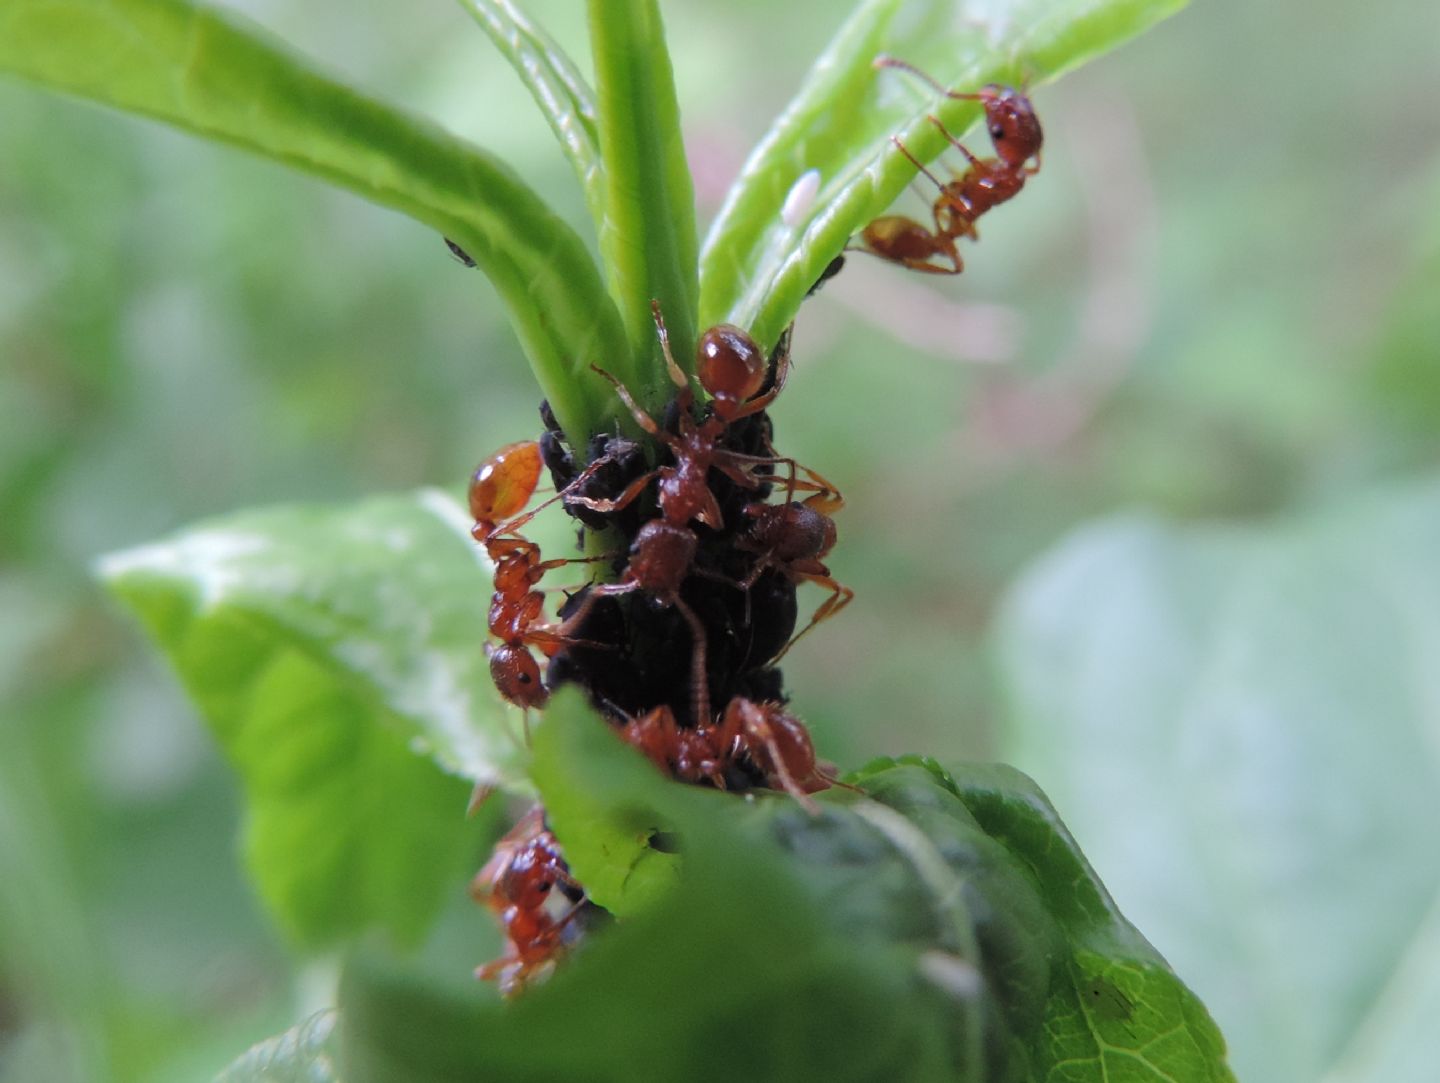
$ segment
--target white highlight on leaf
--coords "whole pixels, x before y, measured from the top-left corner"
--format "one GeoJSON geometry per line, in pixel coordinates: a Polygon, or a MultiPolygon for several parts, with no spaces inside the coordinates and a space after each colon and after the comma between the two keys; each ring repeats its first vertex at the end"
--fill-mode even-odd
{"type": "Polygon", "coordinates": [[[245,559],[264,552],[271,546],[271,540],[264,535],[243,531],[215,529],[192,531],[172,540],[153,543],[101,557],[96,564],[97,572],[106,580],[117,580],[133,575],[155,574],[170,577],[178,576],[195,585],[201,609],[208,609],[218,604],[239,585],[254,585],[257,572],[256,566],[240,564],[245,559]]]}
{"type": "Polygon", "coordinates": [[[923,952],[917,963],[917,969],[922,976],[953,998],[959,1000],[972,1000],[980,995],[984,987],[983,977],[975,965],[955,955],[935,950],[923,952]]]}

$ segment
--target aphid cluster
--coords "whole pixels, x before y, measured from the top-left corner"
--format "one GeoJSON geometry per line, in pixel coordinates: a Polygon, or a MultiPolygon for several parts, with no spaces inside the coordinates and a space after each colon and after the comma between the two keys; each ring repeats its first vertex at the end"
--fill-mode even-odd
{"type": "MultiPolygon", "coordinates": [[[[675,392],[660,418],[651,416],[619,380],[597,367],[650,447],[618,433],[596,435],[584,452],[584,466],[544,405],[540,439],[502,447],[476,470],[468,492],[474,535],[494,564],[487,653],[496,686],[506,700],[528,712],[543,708],[555,687],[577,685],[622,738],[677,780],[726,790],[777,789],[812,807],[809,795],[833,785],[802,722],[786,709],[778,661],[799,637],[846,606],[853,593],[832,577],[824,561],[837,540],[833,516],[844,504],[836,487],[819,474],[776,452],[767,408],[784,386],[789,360],[789,332],[768,358],[744,330],[725,324],[702,333],[696,347],[696,379],[708,399],[703,405],[674,356],[659,304],[653,307],[656,333],[675,392]],[[547,559],[522,530],[541,509],[554,502],[611,547],[600,557],[547,559]],[[541,583],[547,574],[570,563],[593,563],[600,574],[568,595],[551,617],[541,583]],[[829,592],[797,634],[797,587],[809,581],[829,592]],[[555,496],[526,512],[546,469],[556,488],[555,496]]],[[[477,879],[476,894],[496,910],[507,932],[507,955],[478,971],[516,992],[569,943],[571,916],[554,914],[552,886],[583,900],[538,810],[505,839],[477,879]]]]}
{"type": "Polygon", "coordinates": [[[890,57],[879,57],[874,66],[898,68],[924,80],[951,99],[981,101],[996,157],[978,159],[932,114],[928,119],[966,159],[969,167],[947,182],[939,180],[894,136],[892,142],[939,190],[932,206],[933,228],[902,215],[885,215],[873,221],[861,232],[859,249],[921,273],[958,274],[965,268],[956,243],[962,237],[979,240],[975,222],[989,210],[1013,198],[1040,168],[1043,132],[1030,100],[1020,91],[994,83],[972,93],[951,91],[909,63],[890,57]]]}
{"type": "MultiPolygon", "coordinates": [[[[781,789],[812,810],[810,795],[837,784],[832,772],[818,761],[807,729],[787,708],[778,662],[798,639],[849,604],[853,593],[833,578],[825,562],[836,541],[835,515],[844,505],[838,490],[820,474],[777,452],[767,408],[783,388],[791,357],[788,329],[768,358],[744,330],[725,324],[704,331],[696,345],[695,372],[705,403],[675,359],[660,306],[652,304],[656,333],[675,393],[658,418],[646,411],[622,382],[595,365],[644,437],[643,443],[616,432],[597,434],[583,450],[570,446],[545,403],[540,410],[545,429],[537,440],[504,446],[476,469],[468,492],[474,535],[494,564],[487,654],[501,696],[530,715],[561,685],[577,685],[621,737],[676,780],[731,791],[781,789]],[[546,558],[522,530],[539,511],[553,502],[601,540],[602,556],[546,558]],[[548,615],[543,579],[561,566],[586,563],[595,574],[548,615]],[[828,592],[797,634],[797,587],[812,582],[828,592]],[[547,470],[556,493],[533,510],[525,511],[547,470]]],[[[881,57],[875,66],[900,68],[935,84],[946,96],[981,101],[997,157],[978,160],[932,116],[931,121],[969,161],[966,171],[942,183],[895,138],[895,145],[940,189],[932,208],[933,228],[897,214],[879,218],[862,231],[860,249],[923,273],[960,274],[959,238],[979,239],[975,223],[986,211],[1012,198],[1039,168],[1042,131],[1026,96],[993,84],[973,94],[948,91],[905,62],[881,57]]],[[[586,901],[537,805],[501,841],[471,887],[476,899],[493,909],[506,933],[506,954],[476,971],[511,995],[548,972],[598,910],[586,901]]],[[[837,254],[811,292],[839,271],[845,260],[837,254]]],[[[446,239],[457,260],[473,265],[467,253],[446,239]]]]}

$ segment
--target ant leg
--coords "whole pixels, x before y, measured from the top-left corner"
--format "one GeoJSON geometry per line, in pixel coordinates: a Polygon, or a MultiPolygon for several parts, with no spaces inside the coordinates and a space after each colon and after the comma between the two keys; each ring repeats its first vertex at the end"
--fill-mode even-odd
{"type": "Polygon", "coordinates": [[[574,495],[565,497],[565,503],[581,506],[600,512],[610,512],[620,510],[632,503],[659,473],[659,468],[648,472],[630,483],[616,498],[602,499],[574,495]]]}
{"type": "Polygon", "coordinates": [[[927,118],[953,146],[961,152],[972,166],[977,166],[983,163],[951,133],[937,116],[931,114],[927,118]]]}
{"type": "Polygon", "coordinates": [[[772,660],[771,665],[778,663],[795,644],[818,624],[836,615],[852,601],[854,596],[854,590],[837,582],[832,577],[806,573],[795,573],[797,578],[815,583],[832,591],[831,596],[816,610],[808,624],[786,644],[772,660]]]}
{"type": "Polygon", "coordinates": [[[587,481],[604,466],[614,461],[614,457],[608,453],[598,457],[589,464],[566,485],[536,507],[525,513],[495,527],[487,536],[485,540],[492,537],[513,533],[533,519],[538,513],[559,500],[563,500],[569,491],[587,481]]]}
{"type": "Polygon", "coordinates": [[[526,645],[536,647],[549,659],[561,650],[568,648],[575,647],[597,650],[618,650],[617,645],[572,637],[565,633],[557,625],[529,629],[523,637],[526,645]]]}
{"type": "Polygon", "coordinates": [[[591,369],[610,382],[623,402],[630,411],[637,424],[650,435],[668,444],[673,440],[637,403],[623,383],[610,373],[592,363],[591,369]]]}
{"type": "MultiPolygon", "coordinates": [[[[640,588],[637,583],[622,583],[618,584],[590,585],[579,608],[559,625],[558,634],[568,635],[567,629],[580,626],[588,616],[598,598],[629,593],[640,588]]],[[[570,642],[581,642],[572,638],[570,642]]]]}
{"type": "MultiPolygon", "coordinates": [[[[591,556],[581,557],[556,558],[542,562],[538,567],[541,570],[546,571],[559,567],[572,564],[583,564],[598,563],[613,560],[617,557],[617,552],[614,551],[591,556]]],[[[563,590],[568,588],[562,587],[547,587],[542,589],[546,591],[563,590]]]]}
{"type": "Polygon", "coordinates": [[[807,477],[803,479],[797,479],[792,483],[792,488],[813,493],[803,501],[806,506],[828,516],[832,515],[843,509],[845,501],[838,487],[816,471],[797,462],[793,465],[807,477]]]}
{"type": "Polygon", "coordinates": [[[707,725],[710,720],[710,708],[706,658],[707,645],[704,627],[695,613],[677,594],[669,599],[689,625],[692,633],[692,704],[692,725],[697,726],[707,725]]]}
{"type": "MultiPolygon", "coordinates": [[[[552,558],[535,565],[530,570],[535,573],[533,583],[538,584],[543,576],[552,570],[572,564],[584,564],[595,563],[613,559],[614,553],[585,557],[552,558]]],[[[550,592],[567,589],[563,587],[545,587],[537,588],[543,592],[550,592]]]]}
{"type": "MultiPolygon", "coordinates": [[[[523,725],[524,739],[517,735],[509,719],[508,712],[502,710],[501,715],[504,720],[502,723],[501,728],[507,738],[521,754],[528,754],[530,748],[528,720],[528,708],[522,708],[525,718],[523,725]]],[[[488,656],[491,647],[487,644],[485,649],[488,656]]],[[[474,807],[479,808],[478,804],[474,807]]]]}
{"type": "MultiPolygon", "coordinates": [[[[731,452],[725,457],[730,462],[752,465],[786,466],[789,476],[786,483],[787,503],[793,500],[795,491],[811,492],[815,494],[806,500],[806,504],[825,514],[840,510],[846,504],[838,488],[817,472],[790,457],[774,455],[769,457],[749,456],[731,452]],[[807,476],[803,479],[796,477],[797,471],[807,476]],[[823,501],[817,499],[828,494],[828,499],[823,501]]],[[[725,462],[715,462],[714,466],[742,485],[756,480],[755,475],[727,469],[725,462]]]]}
{"type": "Polygon", "coordinates": [[[781,340],[777,345],[777,351],[769,388],[746,402],[733,416],[732,423],[765,409],[778,395],[785,386],[791,362],[790,341],[794,325],[793,321],[782,333],[781,340]]]}
{"type": "Polygon", "coordinates": [[[719,448],[716,457],[711,464],[712,468],[722,473],[740,487],[748,489],[757,489],[763,484],[775,482],[775,477],[768,475],[758,475],[746,467],[765,465],[780,465],[784,460],[765,457],[749,456],[719,448]]]}
{"type": "Polygon", "coordinates": [[[745,735],[759,741],[765,748],[774,770],[786,792],[813,816],[820,814],[818,806],[796,781],[787,766],[763,709],[747,700],[739,700],[739,709],[743,718],[743,731],[745,735]]]}
{"type": "Polygon", "coordinates": [[[917,170],[928,178],[943,192],[946,185],[941,181],[917,158],[911,153],[898,136],[892,136],[891,141],[911,163],[915,166],[917,170]]]}
{"type": "Polygon", "coordinates": [[[964,262],[952,241],[926,259],[917,258],[905,258],[898,261],[907,269],[929,274],[956,275],[963,273],[964,262]],[[938,266],[927,261],[931,258],[944,258],[951,262],[952,266],[938,266]]]}

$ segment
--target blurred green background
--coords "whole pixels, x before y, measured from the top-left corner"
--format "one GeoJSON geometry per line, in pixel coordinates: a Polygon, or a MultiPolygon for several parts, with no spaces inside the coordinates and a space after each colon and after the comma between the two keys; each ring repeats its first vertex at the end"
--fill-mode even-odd
{"type": "MultiPolygon", "coordinates": [[[[1440,15],[1414,6],[1215,0],[1197,5],[1121,52],[1034,96],[1048,133],[1044,170],[1020,200],[988,218],[962,278],[930,281],[860,256],[800,316],[793,383],[774,410],[781,449],[834,480],[848,497],[832,567],[858,598],[786,660],[790,689],[825,753],[842,764],[914,749],[952,760],[992,756],[1003,740],[986,639],[998,597],[1024,567],[1077,523],[1136,505],[1184,519],[1258,519],[1426,470],[1440,453],[1440,15]]],[[[237,791],[170,674],[90,579],[92,558],[219,512],[277,501],[344,501],[371,492],[438,483],[459,494],[468,470],[498,444],[535,435],[537,394],[489,287],[419,226],[270,165],[143,123],[8,83],[0,85],[0,883],[0,1078],[204,1079],[246,1045],[323,1003],[324,961],[295,970],[246,886],[236,855],[237,791]]],[[[359,85],[423,112],[502,155],[583,230],[585,214],[571,174],[530,100],[457,5],[289,5],[260,1],[237,5],[359,85]]],[[[665,5],[702,221],[846,11],[843,4],[672,3],[665,5]]],[[[577,4],[534,3],[531,10],[580,56],[586,50],[577,4]]]]}

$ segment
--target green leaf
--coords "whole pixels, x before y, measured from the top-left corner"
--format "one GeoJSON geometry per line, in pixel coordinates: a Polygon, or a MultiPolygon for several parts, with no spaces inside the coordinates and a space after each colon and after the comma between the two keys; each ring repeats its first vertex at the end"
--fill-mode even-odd
{"type": "Polygon", "coordinates": [[[587,371],[592,359],[624,355],[625,332],[584,243],[504,164],[434,125],[331,80],[233,14],[183,0],[9,0],[0,10],[0,68],[53,88],[162,120],[212,139],[236,145],[316,175],[412,217],[461,244],[489,276],[504,301],[526,354],[565,431],[581,445],[615,397],[587,371]]]}
{"type": "Polygon", "coordinates": [[[574,869],[589,878],[609,864],[612,884],[639,867],[635,853],[658,831],[666,838],[667,883],[653,885],[611,928],[593,933],[551,980],[508,1006],[425,979],[396,959],[368,952],[350,968],[342,988],[346,1076],[352,1083],[391,1078],[402,1068],[417,1081],[481,1078],[630,1080],[672,1077],[678,1064],[694,1079],[953,1079],[974,1083],[1045,1079],[1228,1080],[1213,1023],[1145,941],[1119,916],[1048,805],[1023,775],[993,768],[965,768],[956,781],[925,760],[880,761],[857,776],[866,797],[841,788],[822,795],[817,816],[781,794],[745,799],[668,782],[575,702],[559,697],[537,733],[538,780],[556,832],[574,869]],[[587,807],[624,830],[593,830],[581,813],[587,807]]]}
{"type": "Polygon", "coordinates": [[[340,1083],[337,1065],[340,1044],[335,1027],[336,1017],[334,1011],[324,1011],[279,1035],[260,1043],[250,1049],[218,1076],[215,1083],[340,1083]]]}
{"type": "Polygon", "coordinates": [[[673,887],[678,873],[678,858],[652,848],[650,839],[661,826],[655,822],[653,807],[642,795],[654,790],[655,770],[635,756],[616,756],[619,738],[601,721],[572,687],[553,696],[534,735],[532,778],[543,795],[549,824],[566,839],[566,859],[593,901],[622,918],[640,910],[673,887]],[[612,763],[612,768],[602,775],[587,767],[594,762],[612,763]]]}
{"type": "Polygon", "coordinates": [[[597,127],[597,108],[591,88],[563,49],[510,0],[460,0],[490,36],[491,40],[525,83],[570,161],[581,184],[588,206],[597,226],[603,219],[606,188],[597,127]]]}
{"type": "Polygon", "coordinates": [[[1440,484],[1432,481],[1260,528],[1176,526],[1150,518],[1122,518],[1082,530],[1024,578],[1005,606],[999,641],[1017,760],[1040,779],[1077,828],[1117,896],[1210,1005],[1231,1043],[1239,1075],[1278,1083],[1429,1080],[1437,1051],[1432,1024],[1440,999],[1440,857],[1427,826],[1440,817],[1440,772],[1434,752],[1435,658],[1440,638],[1440,484]]]}
{"type": "Polygon", "coordinates": [[[246,854],[264,898],[288,932],[306,944],[330,943],[377,923],[406,938],[420,933],[473,854],[474,828],[463,820],[472,781],[523,790],[522,753],[508,732],[483,654],[488,579],[465,529],[464,515],[446,497],[432,492],[373,500],[345,509],[295,507],[246,512],[188,530],[170,540],[107,557],[100,568],[111,589],[135,611],[167,655],[239,774],[247,797],[246,854]]]}
{"type": "MultiPolygon", "coordinates": [[[[1044,794],[1023,773],[1002,765],[966,765],[955,772],[946,790],[956,795],[985,839],[1007,859],[1003,865],[971,860],[967,889],[979,895],[974,917],[984,959],[1032,1078],[1040,1080],[1098,1081],[1116,1079],[1234,1082],[1225,1062],[1225,1042],[1201,1003],[1176,977],[1162,957],[1121,914],[1044,794]]],[[[881,798],[920,824],[923,818],[915,797],[930,798],[922,786],[910,785],[901,794],[881,798]]],[[[895,786],[896,768],[887,768],[877,780],[873,764],[856,781],[867,790],[895,786]]],[[[906,758],[899,764],[913,763],[934,773],[935,764],[906,758]]]]}
{"type": "Polygon", "coordinates": [[[872,68],[874,57],[887,52],[916,64],[947,86],[972,90],[991,82],[1037,86],[1115,47],[1182,7],[1185,0],[1024,0],[987,5],[979,18],[960,19],[949,0],[902,5],[898,0],[870,0],[856,11],[816,62],[800,91],[751,155],[707,237],[701,255],[700,326],[726,321],[748,328],[763,345],[772,345],[794,316],[807,291],[854,234],[887,209],[916,175],[915,168],[890,142],[897,135],[922,162],[933,160],[949,147],[925,115],[935,112],[952,132],[963,133],[980,114],[977,104],[946,99],[905,73],[872,68]],[[782,216],[790,189],[811,169],[819,172],[819,193],[809,205],[782,216]]]}
{"type": "Polygon", "coordinates": [[[605,213],[599,224],[599,240],[613,298],[620,311],[632,349],[622,371],[617,357],[605,362],[645,406],[656,409],[675,393],[662,364],[651,312],[651,299],[660,301],[678,363],[689,370],[693,365],[698,280],[693,186],[685,156],[671,66],[657,0],[633,0],[623,3],[589,0],[590,28],[599,100],[599,131],[605,169],[605,213]]]}

